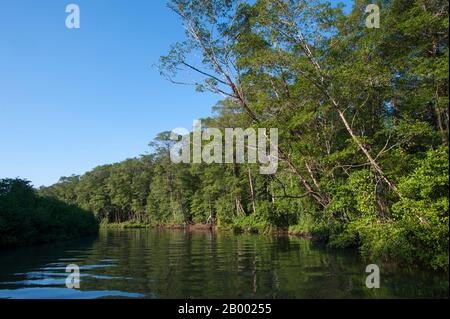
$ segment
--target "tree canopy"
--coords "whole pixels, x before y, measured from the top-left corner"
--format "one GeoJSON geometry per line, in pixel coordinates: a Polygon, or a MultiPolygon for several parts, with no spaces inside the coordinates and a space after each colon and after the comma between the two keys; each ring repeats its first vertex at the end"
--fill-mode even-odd
{"type": "Polygon", "coordinates": [[[218,226],[258,231],[289,229],[294,232],[313,234],[336,246],[357,246],[365,256],[391,258],[410,263],[422,263],[435,268],[448,268],[448,134],[449,130],[448,91],[448,1],[408,0],[378,1],[381,17],[380,28],[366,28],[365,9],[369,2],[356,0],[350,14],[344,14],[341,6],[334,7],[324,1],[278,0],[235,1],[229,0],[171,0],[169,6],[180,18],[186,30],[185,40],[175,44],[160,61],[160,73],[174,83],[192,84],[199,91],[213,91],[224,98],[213,107],[213,116],[204,120],[205,126],[221,129],[239,127],[278,128],[280,167],[275,175],[260,175],[256,164],[173,164],[169,156],[169,133],[161,133],[151,145],[152,154],[111,165],[101,166],[84,175],[65,178],[55,185],[40,190],[41,194],[52,196],[94,212],[99,219],[108,222],[134,221],[155,224],[179,224],[215,222],[218,226]]]}

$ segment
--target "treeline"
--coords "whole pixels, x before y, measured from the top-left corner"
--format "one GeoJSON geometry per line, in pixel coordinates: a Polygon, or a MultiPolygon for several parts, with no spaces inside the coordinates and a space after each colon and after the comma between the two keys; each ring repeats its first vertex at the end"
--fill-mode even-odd
{"type": "Polygon", "coordinates": [[[38,196],[28,181],[17,179],[0,179],[0,248],[7,247],[12,247],[30,244],[52,242],[96,234],[98,227],[98,222],[92,213],[85,211],[74,205],[69,205],[55,198],[49,198],[38,196]]]}
{"type": "Polygon", "coordinates": [[[410,264],[422,263],[437,268],[448,269],[448,183],[448,145],[449,121],[448,96],[448,1],[400,0],[379,2],[381,18],[380,28],[367,29],[365,11],[368,1],[356,1],[350,14],[343,14],[341,7],[333,7],[322,1],[306,1],[258,0],[253,3],[219,0],[173,0],[168,4],[180,17],[186,29],[186,40],[174,45],[167,56],[161,57],[160,70],[164,76],[177,83],[192,84],[200,91],[208,90],[226,97],[214,107],[214,116],[204,120],[205,127],[226,128],[279,128],[279,168],[275,175],[260,175],[256,164],[173,164],[169,157],[170,142],[168,133],[161,133],[152,144],[153,154],[111,165],[101,166],[84,175],[66,178],[41,192],[95,212],[99,220],[110,222],[136,221],[154,224],[215,223],[220,226],[259,231],[280,228],[324,238],[333,246],[358,246],[364,255],[376,258],[391,258],[410,264]],[[190,74],[182,80],[183,70],[190,74]]]}

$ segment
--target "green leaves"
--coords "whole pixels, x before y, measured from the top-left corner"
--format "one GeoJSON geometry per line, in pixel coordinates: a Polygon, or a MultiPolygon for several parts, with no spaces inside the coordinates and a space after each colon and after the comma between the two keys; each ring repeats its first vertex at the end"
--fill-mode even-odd
{"type": "MultiPolygon", "coordinates": [[[[99,225],[93,214],[77,207],[54,198],[38,196],[28,181],[17,179],[0,179],[0,247],[7,247],[50,242],[54,242],[58,240],[64,240],[78,237],[92,235],[96,233],[99,225]]],[[[69,178],[62,181],[62,183],[70,183],[72,178],[69,178]]]]}
{"type": "Polygon", "coordinates": [[[364,9],[371,1],[356,1],[350,13],[345,15],[340,6],[334,7],[323,1],[289,0],[262,0],[241,2],[228,0],[171,0],[169,6],[179,17],[186,30],[186,39],[172,46],[160,62],[160,72],[174,83],[190,84],[199,91],[211,91],[224,97],[213,108],[213,115],[202,122],[217,129],[257,127],[279,129],[280,165],[275,176],[260,176],[252,165],[225,164],[173,164],[169,157],[169,132],[162,132],[151,144],[151,155],[97,168],[81,177],[70,177],[41,192],[94,211],[98,218],[113,222],[129,221],[162,224],[204,223],[213,219],[222,227],[259,231],[289,227],[298,233],[314,233],[338,246],[358,246],[366,257],[393,258],[402,263],[422,263],[433,267],[448,268],[448,136],[448,0],[381,1],[381,24],[379,29],[366,29],[364,9]]]}

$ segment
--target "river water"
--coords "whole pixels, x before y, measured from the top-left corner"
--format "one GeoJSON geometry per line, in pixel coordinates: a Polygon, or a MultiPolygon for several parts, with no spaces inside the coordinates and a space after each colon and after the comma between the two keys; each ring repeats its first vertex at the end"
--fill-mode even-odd
{"type": "Polygon", "coordinates": [[[361,259],[356,251],[343,249],[333,249],[304,239],[292,237],[279,237],[244,234],[237,235],[226,232],[189,232],[181,230],[134,229],[130,230],[101,230],[98,237],[53,244],[0,251],[0,298],[444,298],[448,298],[449,286],[447,274],[417,269],[411,270],[396,267],[392,265],[377,263],[380,269],[380,288],[368,289],[365,284],[367,275],[365,271],[367,264],[374,262],[361,259]],[[79,289],[66,288],[66,267],[70,264],[78,265],[80,273],[79,289]]]}

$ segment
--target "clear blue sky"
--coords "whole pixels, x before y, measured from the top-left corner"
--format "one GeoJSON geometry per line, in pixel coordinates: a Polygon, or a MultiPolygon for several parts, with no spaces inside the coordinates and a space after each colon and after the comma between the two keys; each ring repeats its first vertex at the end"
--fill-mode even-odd
{"type": "Polygon", "coordinates": [[[166,53],[171,43],[184,38],[184,31],[177,17],[167,8],[164,0],[140,1],[110,0],[77,0],[71,1],[79,5],[81,13],[81,29],[68,31],[65,26],[65,6],[71,2],[59,0],[0,0],[0,177],[20,177],[30,179],[35,186],[52,184],[62,176],[82,173],[98,165],[120,161],[147,152],[147,145],[158,132],[179,127],[191,128],[193,119],[209,115],[211,106],[220,98],[215,95],[197,93],[193,88],[174,85],[163,79],[152,65],[158,61],[159,56],[166,53]]]}
{"type": "Polygon", "coordinates": [[[159,132],[179,127],[191,128],[193,120],[210,114],[211,107],[220,97],[212,94],[198,93],[191,87],[177,86],[163,79],[152,65],[158,61],[160,55],[165,54],[171,44],[184,38],[184,31],[177,17],[166,6],[166,0],[127,1],[123,0],[27,0],[0,0],[0,177],[21,177],[32,181],[35,186],[52,184],[62,176],[84,173],[98,165],[116,162],[148,152],[148,143],[159,132]],[[69,30],[65,27],[66,14],[65,7],[72,2],[78,4],[81,11],[81,29],[69,30]]]}

